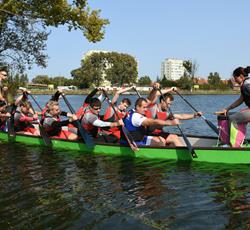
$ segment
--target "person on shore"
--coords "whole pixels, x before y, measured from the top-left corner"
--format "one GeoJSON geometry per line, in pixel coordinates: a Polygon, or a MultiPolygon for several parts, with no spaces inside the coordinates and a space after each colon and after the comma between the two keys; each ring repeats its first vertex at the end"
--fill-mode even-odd
{"type": "MultiPolygon", "coordinates": [[[[182,142],[178,139],[177,138],[173,139],[172,140],[172,136],[167,136],[169,137],[165,138],[161,136],[153,136],[147,135],[147,127],[152,126],[172,126],[180,124],[178,119],[168,120],[164,120],[148,118],[145,116],[146,110],[147,112],[148,101],[144,98],[138,98],[136,101],[135,106],[135,110],[131,110],[128,115],[123,119],[125,127],[126,127],[136,144],[140,146],[183,146],[182,142]]],[[[127,143],[126,139],[122,134],[121,136],[121,144],[123,144],[127,143]]]]}
{"type": "Polygon", "coordinates": [[[50,137],[56,138],[60,138],[70,140],[74,140],[78,139],[78,136],[74,133],[67,130],[63,130],[62,128],[63,126],[67,126],[71,121],[72,123],[77,120],[77,116],[74,114],[68,113],[60,110],[59,103],[56,101],[51,100],[46,104],[47,109],[44,115],[42,122],[41,122],[45,130],[50,137]],[[69,118],[71,119],[67,119],[62,121],[59,116],[63,116],[69,118]]]}
{"type": "MultiPolygon", "coordinates": [[[[126,116],[127,112],[127,108],[131,105],[131,102],[129,98],[123,98],[119,104],[117,105],[116,106],[120,94],[124,93],[134,88],[134,86],[126,88],[124,88],[117,91],[112,99],[111,103],[116,110],[116,114],[110,104],[104,112],[103,121],[112,122],[119,121],[117,120],[122,119],[126,116]]],[[[120,139],[120,131],[119,127],[115,126],[117,127],[107,127],[102,128],[102,130],[103,132],[108,134],[109,135],[111,134],[117,137],[117,139],[120,139]]]]}
{"type": "Polygon", "coordinates": [[[248,75],[250,72],[250,66],[245,67],[247,68],[242,67],[238,67],[233,71],[233,75],[234,81],[240,85],[240,97],[227,107],[223,109],[223,114],[229,118],[230,132],[230,143],[232,147],[240,147],[244,140],[245,135],[243,130],[243,133],[240,133],[239,126],[243,124],[246,125],[250,120],[250,77],[249,79],[248,75]],[[247,108],[235,113],[231,115],[228,114],[229,111],[241,105],[244,102],[247,107],[247,108]],[[242,137],[243,134],[243,138],[239,139],[236,138],[242,137]]]}
{"type": "Polygon", "coordinates": [[[99,116],[100,115],[101,105],[101,101],[97,98],[91,98],[90,103],[86,109],[86,110],[81,120],[81,123],[84,129],[88,131],[88,133],[92,135],[96,140],[101,141],[108,142],[112,142],[114,143],[118,141],[117,137],[115,135],[102,132],[101,131],[100,129],[104,127],[113,127],[122,126],[123,122],[120,118],[118,121],[110,122],[101,120],[99,116]]]}

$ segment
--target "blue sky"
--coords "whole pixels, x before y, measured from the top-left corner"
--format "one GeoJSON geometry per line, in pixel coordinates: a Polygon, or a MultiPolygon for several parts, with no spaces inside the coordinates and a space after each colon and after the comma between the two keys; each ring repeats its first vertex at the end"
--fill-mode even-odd
{"type": "Polygon", "coordinates": [[[162,61],[166,58],[173,58],[196,61],[198,65],[197,75],[203,77],[207,77],[210,72],[218,72],[223,79],[230,77],[232,72],[236,67],[250,65],[250,0],[211,0],[207,1],[197,0],[128,0],[124,1],[120,0],[94,0],[89,2],[90,7],[94,9],[101,9],[101,16],[110,20],[110,24],[106,28],[105,38],[101,42],[95,43],[90,43],[82,36],[81,32],[69,32],[63,27],[52,29],[47,44],[47,52],[49,56],[48,65],[47,69],[42,69],[35,67],[28,73],[31,79],[39,74],[46,74],[50,76],[61,76],[70,77],[70,71],[80,66],[80,61],[84,53],[89,50],[96,49],[127,53],[136,57],[139,64],[138,68],[139,76],[148,75],[154,80],[160,73],[160,66],[162,61]]]}

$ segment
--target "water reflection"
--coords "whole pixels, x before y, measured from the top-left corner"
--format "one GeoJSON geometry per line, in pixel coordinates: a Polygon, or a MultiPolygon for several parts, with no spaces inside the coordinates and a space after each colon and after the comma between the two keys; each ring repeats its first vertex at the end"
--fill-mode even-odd
{"type": "Polygon", "coordinates": [[[86,154],[76,152],[51,150],[47,148],[30,147],[20,144],[0,144],[0,225],[0,229],[13,228],[27,228],[86,229],[204,229],[204,225],[208,229],[249,229],[249,212],[250,208],[249,193],[249,166],[243,165],[237,166],[231,165],[196,163],[189,164],[183,163],[176,163],[169,161],[159,161],[86,154]]]}

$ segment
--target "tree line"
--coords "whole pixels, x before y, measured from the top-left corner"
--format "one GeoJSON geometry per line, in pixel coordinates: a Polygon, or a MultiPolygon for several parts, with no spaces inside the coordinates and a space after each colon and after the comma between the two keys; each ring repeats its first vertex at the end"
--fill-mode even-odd
{"type": "MultiPolygon", "coordinates": [[[[82,60],[81,67],[71,71],[71,78],[67,78],[63,76],[50,77],[47,75],[39,75],[32,79],[32,83],[41,84],[53,84],[55,88],[58,86],[65,86],[74,85],[81,89],[85,88],[103,86],[103,81],[106,80],[110,81],[111,85],[121,86],[125,84],[132,85],[130,84],[135,84],[139,86],[151,86],[153,82],[150,76],[141,76],[138,80],[137,77],[138,74],[137,69],[137,63],[133,56],[126,54],[120,54],[115,52],[105,53],[101,52],[99,53],[95,53],[82,60]]],[[[211,72],[207,77],[207,83],[199,84],[199,80],[191,73],[186,70],[181,78],[175,81],[169,80],[165,78],[161,79],[157,77],[157,81],[164,87],[170,87],[175,86],[185,90],[190,90],[194,88],[194,85],[199,85],[199,89],[204,90],[227,90],[232,88],[232,82],[229,80],[222,80],[218,72],[211,72]]],[[[9,77],[9,82],[13,87],[18,86],[27,86],[28,78],[26,74],[14,75],[9,77]]]]}

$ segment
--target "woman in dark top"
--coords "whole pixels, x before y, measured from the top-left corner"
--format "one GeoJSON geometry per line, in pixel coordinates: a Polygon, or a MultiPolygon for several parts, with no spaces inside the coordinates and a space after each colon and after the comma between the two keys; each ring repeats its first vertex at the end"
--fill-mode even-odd
{"type": "Polygon", "coordinates": [[[250,72],[250,66],[249,66],[245,68],[241,67],[236,68],[233,72],[233,76],[236,83],[240,84],[240,93],[241,91],[240,97],[229,106],[224,109],[223,112],[226,117],[228,115],[228,111],[233,109],[239,106],[244,102],[247,107],[247,108],[244,109],[231,115],[229,115],[230,129],[230,144],[234,147],[240,147],[240,146],[244,140],[244,134],[246,127],[245,129],[246,124],[250,121],[250,77],[249,79],[248,75],[250,72]],[[241,140],[236,140],[240,138],[241,140]]]}

